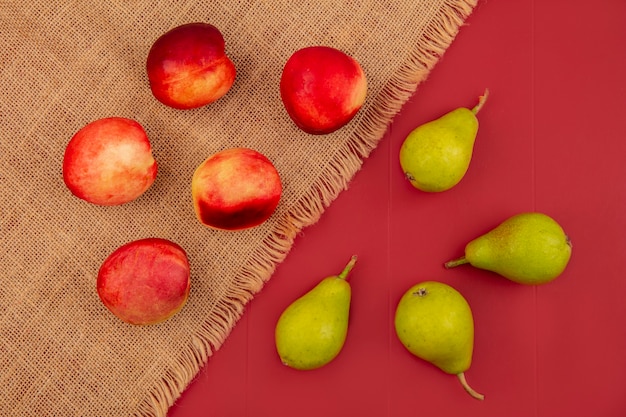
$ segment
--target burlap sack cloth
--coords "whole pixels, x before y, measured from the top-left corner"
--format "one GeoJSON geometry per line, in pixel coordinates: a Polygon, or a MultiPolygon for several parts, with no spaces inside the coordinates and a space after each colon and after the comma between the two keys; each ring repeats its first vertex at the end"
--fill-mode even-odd
{"type": "Polygon", "coordinates": [[[289,250],[300,229],[315,222],[335,197],[341,192],[383,135],[391,119],[428,74],[475,6],[476,0],[352,1],[347,2],[262,0],[224,1],[101,1],[5,0],[0,7],[0,306],[0,416],[163,416],[214,351],[219,348],[241,315],[247,302],[260,290],[289,250]],[[71,136],[86,123],[105,116],[124,116],[140,122],[148,132],[159,167],[158,177],[147,193],[132,203],[115,207],[96,207],[74,197],[64,185],[61,174],[64,149],[71,136]],[[192,271],[192,291],[182,312],[161,325],[141,327],[124,324],[103,307],[94,288],[98,267],[110,252],[128,241],[151,236],[167,238],[183,246],[189,255],[192,271]],[[193,212],[190,189],[192,172],[209,154],[233,146],[251,147],[271,158],[281,175],[285,192],[274,216],[262,226],[242,232],[214,231],[199,224],[193,212]],[[336,47],[358,59],[367,75],[369,87],[366,105],[351,123],[332,135],[312,136],[297,130],[281,105],[278,87],[282,66],[296,49],[317,44],[336,47]],[[182,111],[166,108],[150,95],[144,63],[153,40],[174,26],[193,21],[208,21],[223,31],[227,52],[239,71],[231,92],[214,104],[196,110],[182,111]]]}

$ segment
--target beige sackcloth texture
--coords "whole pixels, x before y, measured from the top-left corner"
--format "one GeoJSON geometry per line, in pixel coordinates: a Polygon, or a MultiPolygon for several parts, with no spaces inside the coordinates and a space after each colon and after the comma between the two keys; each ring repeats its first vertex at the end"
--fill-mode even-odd
{"type": "Polygon", "coordinates": [[[254,295],[262,289],[303,228],[316,222],[327,206],[339,195],[383,136],[392,118],[433,68],[476,5],[476,0],[352,0],[347,2],[276,0],[205,1],[197,0],[57,1],[53,0],[3,1],[0,7],[0,317],[0,416],[163,416],[210,357],[220,347],[254,295]],[[146,129],[159,165],[157,180],[141,198],[120,207],[93,206],[73,196],[62,181],[63,152],[71,136],[89,121],[108,116],[134,118],[146,129]],[[192,272],[192,290],[183,310],[163,324],[141,327],[123,323],[103,307],[94,288],[98,269],[109,253],[128,241],[146,237],[162,237],[176,242],[188,251],[192,272]],[[351,123],[333,134],[318,137],[298,131],[283,109],[278,88],[282,67],[294,50],[311,45],[328,45],[342,50],[359,60],[368,78],[367,102],[351,123]],[[240,146],[256,149],[272,160],[281,174],[284,190],[279,207],[266,224],[240,232],[215,231],[199,224],[192,207],[190,181],[196,166],[215,151],[240,146]],[[156,101],[150,91],[145,70],[147,51],[158,36],[177,25],[196,21],[211,22],[223,32],[227,52],[238,69],[235,84],[226,96],[203,108],[184,111],[171,109],[156,101]]]}

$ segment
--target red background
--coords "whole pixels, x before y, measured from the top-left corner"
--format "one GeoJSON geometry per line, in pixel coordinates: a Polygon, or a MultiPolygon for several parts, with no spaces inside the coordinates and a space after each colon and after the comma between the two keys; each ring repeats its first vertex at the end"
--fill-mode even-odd
{"type": "Polygon", "coordinates": [[[622,263],[626,246],[626,142],[624,120],[626,113],[626,4],[623,0],[569,1],[482,0],[442,59],[396,119],[349,186],[329,208],[318,223],[303,230],[290,253],[260,294],[250,304],[230,336],[168,413],[170,417],[211,416],[299,416],[484,416],[530,417],[575,416],[616,417],[626,415],[624,374],[626,370],[626,279],[622,263]],[[395,306],[405,289],[422,280],[439,280],[454,286],[466,297],[473,310],[476,329],[474,361],[466,376],[473,387],[487,396],[483,403],[466,394],[455,378],[412,356],[399,344],[392,326],[395,306]],[[468,266],[445,271],[441,263],[462,253],[465,243],[516,212],[538,210],[555,217],[573,240],[573,256],[564,274],[552,283],[537,287],[522,286],[468,266]],[[360,257],[351,275],[353,297],[348,338],[341,354],[326,367],[304,373],[282,366],[275,351],[273,336],[275,323],[283,309],[324,277],[339,272],[353,253],[360,257]],[[492,94],[479,115],[481,123],[470,168],[460,185],[442,194],[426,194],[412,188],[404,179],[397,160],[401,142],[413,128],[459,106],[472,107],[486,86],[492,94]]]}

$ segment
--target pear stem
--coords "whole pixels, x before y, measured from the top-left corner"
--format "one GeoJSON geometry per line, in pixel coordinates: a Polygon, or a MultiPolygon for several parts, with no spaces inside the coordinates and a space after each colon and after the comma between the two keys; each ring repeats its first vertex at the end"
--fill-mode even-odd
{"type": "Polygon", "coordinates": [[[343,279],[345,280],[350,272],[353,268],[357,260],[357,256],[353,255],[348,263],[343,270],[338,276],[338,278],[343,279]]]}
{"type": "Polygon", "coordinates": [[[450,269],[448,268],[453,268],[468,263],[467,259],[463,255],[462,257],[452,260],[449,261],[444,263],[445,268],[450,269]]]}
{"type": "Polygon", "coordinates": [[[485,88],[484,94],[479,97],[479,101],[477,105],[471,110],[475,115],[481,110],[487,100],[487,99],[489,95],[489,90],[485,88]]]}
{"type": "Polygon", "coordinates": [[[479,393],[472,388],[467,382],[465,376],[463,372],[459,373],[457,376],[461,384],[466,391],[474,398],[478,400],[484,400],[485,396],[483,394],[479,393]]]}

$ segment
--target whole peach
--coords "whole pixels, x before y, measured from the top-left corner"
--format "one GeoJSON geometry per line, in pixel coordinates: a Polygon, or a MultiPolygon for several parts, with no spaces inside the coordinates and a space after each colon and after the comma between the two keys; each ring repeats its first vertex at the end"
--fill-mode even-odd
{"type": "Polygon", "coordinates": [[[234,82],[236,75],[236,70],[234,64],[225,53],[225,42],[221,33],[214,25],[198,22],[185,24],[174,28],[160,36],[153,44],[147,56],[146,68],[151,90],[155,98],[166,105],[178,109],[188,109],[200,107],[213,102],[225,95],[230,89],[234,82]]]}
{"type": "Polygon", "coordinates": [[[192,178],[192,194],[195,212],[200,222],[205,225],[216,229],[231,230],[240,230],[256,226],[267,220],[274,212],[279,202],[282,191],[282,184],[276,168],[266,156],[254,150],[246,148],[232,148],[213,154],[197,167],[192,178]]]}
{"type": "Polygon", "coordinates": [[[90,203],[106,206],[119,205],[132,201],[144,193],[153,183],[157,174],[157,164],[153,156],[150,142],[142,126],[134,120],[120,117],[111,117],[97,120],[86,125],[73,135],[66,147],[63,162],[63,179],[69,190],[76,196],[90,203]]]}
{"type": "Polygon", "coordinates": [[[280,92],[282,101],[289,116],[298,127],[309,134],[328,134],[347,124],[361,108],[367,95],[367,82],[365,74],[360,65],[354,58],[337,49],[325,46],[311,46],[299,50],[292,54],[284,66],[280,82],[280,92]]]}
{"type": "Polygon", "coordinates": [[[186,252],[178,245],[168,240],[159,238],[147,238],[130,242],[120,247],[108,256],[99,269],[97,280],[97,292],[104,305],[117,317],[127,323],[138,325],[156,324],[165,321],[182,309],[186,302],[190,291],[190,268],[186,252]]]}

